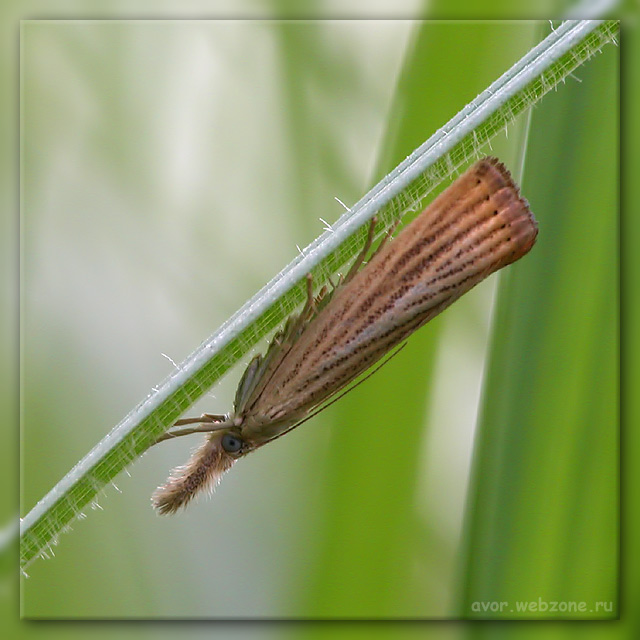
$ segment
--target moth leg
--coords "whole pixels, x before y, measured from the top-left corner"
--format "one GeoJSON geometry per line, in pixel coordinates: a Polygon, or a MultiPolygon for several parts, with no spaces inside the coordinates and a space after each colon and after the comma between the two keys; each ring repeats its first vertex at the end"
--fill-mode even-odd
{"type": "Polygon", "coordinates": [[[225,422],[228,418],[228,416],[219,414],[215,414],[203,413],[200,417],[188,418],[184,418],[179,420],[175,422],[173,426],[178,426],[190,424],[201,423],[216,423],[225,422]]]}
{"type": "MultiPolygon", "coordinates": [[[[309,312],[314,315],[317,311],[316,304],[316,299],[313,293],[313,276],[310,272],[306,275],[306,279],[307,299],[303,311],[300,317],[306,319],[306,314],[309,312]]],[[[323,291],[319,292],[319,297],[322,292],[323,291]]]]}
{"type": "Polygon", "coordinates": [[[168,431],[157,439],[153,444],[157,444],[160,442],[182,436],[198,433],[207,433],[228,428],[232,425],[224,420],[223,422],[217,421],[211,421],[209,422],[201,422],[198,427],[193,427],[168,431]]]}
{"type": "Polygon", "coordinates": [[[398,218],[389,228],[386,233],[379,245],[373,253],[370,258],[371,259],[381,251],[388,241],[392,236],[398,225],[400,221],[398,218]]]}
{"type": "Polygon", "coordinates": [[[341,284],[345,284],[351,280],[359,270],[363,263],[373,243],[375,232],[375,228],[377,224],[377,216],[374,216],[371,220],[365,244],[361,252],[359,253],[350,269],[344,278],[341,284]]]}

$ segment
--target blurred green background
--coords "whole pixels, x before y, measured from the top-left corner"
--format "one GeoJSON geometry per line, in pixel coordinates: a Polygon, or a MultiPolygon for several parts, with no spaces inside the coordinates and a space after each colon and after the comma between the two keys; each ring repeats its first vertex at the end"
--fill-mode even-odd
{"type": "MultiPolygon", "coordinates": [[[[22,615],[35,618],[173,617],[501,617],[485,603],[522,600],[603,602],[612,608],[573,617],[611,617],[617,615],[618,465],[617,374],[618,48],[610,46],[533,110],[521,187],[540,223],[539,242],[527,259],[482,285],[410,340],[409,347],[358,390],[299,430],[246,460],[225,478],[211,501],[201,500],[177,519],[158,518],[149,507],[149,494],[174,465],[184,462],[194,442],[174,442],[150,452],[101,496],[100,507],[61,538],[54,560],[34,562],[22,584],[22,615]]],[[[22,515],[172,368],[164,353],[178,362],[323,229],[319,216],[331,222],[342,213],[334,195],[349,205],[546,34],[549,23],[438,23],[353,21],[320,23],[211,22],[23,23],[21,36],[23,311],[22,515]]],[[[522,118],[485,151],[497,154],[517,172],[527,129],[522,118]]],[[[192,411],[226,412],[230,407],[240,367],[192,411]]],[[[558,617],[550,612],[527,612],[520,617],[558,617]]]]}

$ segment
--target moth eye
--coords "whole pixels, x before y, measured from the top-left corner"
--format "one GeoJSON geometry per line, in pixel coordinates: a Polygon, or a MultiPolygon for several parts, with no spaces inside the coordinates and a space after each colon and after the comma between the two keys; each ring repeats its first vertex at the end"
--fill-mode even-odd
{"type": "Polygon", "coordinates": [[[224,450],[229,453],[236,453],[241,450],[244,443],[240,438],[230,433],[226,433],[223,437],[221,443],[224,450]]]}

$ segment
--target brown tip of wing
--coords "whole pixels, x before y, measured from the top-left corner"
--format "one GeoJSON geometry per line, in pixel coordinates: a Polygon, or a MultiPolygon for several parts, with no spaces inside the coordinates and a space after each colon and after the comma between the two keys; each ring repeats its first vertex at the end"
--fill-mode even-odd
{"type": "Polygon", "coordinates": [[[526,199],[521,196],[518,185],[514,182],[510,173],[503,163],[494,157],[485,157],[472,166],[469,171],[475,175],[479,181],[486,183],[487,191],[491,196],[491,206],[495,206],[502,222],[507,228],[506,238],[511,249],[504,257],[499,266],[504,266],[517,260],[529,251],[535,243],[538,232],[538,225],[526,199]]]}

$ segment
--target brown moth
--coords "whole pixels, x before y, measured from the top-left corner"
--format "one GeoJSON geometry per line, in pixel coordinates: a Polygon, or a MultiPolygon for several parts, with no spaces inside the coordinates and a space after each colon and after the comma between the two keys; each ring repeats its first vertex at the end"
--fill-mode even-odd
{"type": "Polygon", "coordinates": [[[202,488],[214,486],[235,461],[298,426],[323,404],[455,300],[497,270],[521,258],[533,247],[537,234],[537,223],[505,167],[495,158],[483,158],[462,175],[389,243],[386,237],[365,266],[361,268],[373,240],[374,220],[365,247],[346,276],[331,293],[325,287],[314,298],[310,276],[308,280],[308,299],[302,311],[288,319],[284,327],[274,337],[265,355],[255,356],[240,379],[232,414],[180,419],[174,426],[194,424],[198,426],[166,432],[159,440],[205,431],[207,438],[185,465],[174,470],[168,481],[153,494],[153,504],[160,514],[173,513],[190,501],[202,488]]]}

